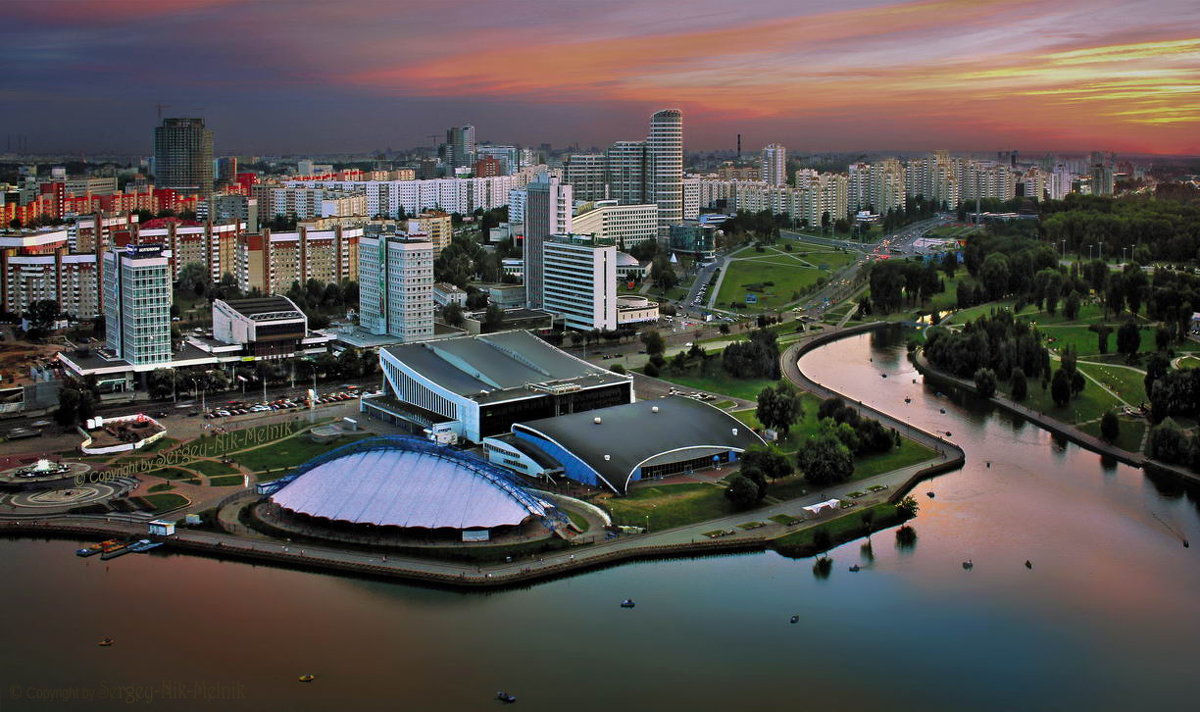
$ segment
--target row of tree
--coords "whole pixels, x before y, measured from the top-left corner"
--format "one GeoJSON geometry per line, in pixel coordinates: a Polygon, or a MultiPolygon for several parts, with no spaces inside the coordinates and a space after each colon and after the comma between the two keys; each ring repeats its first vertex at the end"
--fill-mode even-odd
{"type": "Polygon", "coordinates": [[[1125,197],[1117,198],[1083,195],[1071,193],[1061,201],[1048,201],[1042,204],[1039,230],[1044,240],[1053,244],[1065,241],[1067,250],[1081,254],[1095,249],[1097,255],[1116,257],[1124,252],[1134,261],[1143,265],[1155,260],[1181,263],[1200,260],[1200,233],[1195,229],[1200,222],[1200,201],[1125,197]]]}

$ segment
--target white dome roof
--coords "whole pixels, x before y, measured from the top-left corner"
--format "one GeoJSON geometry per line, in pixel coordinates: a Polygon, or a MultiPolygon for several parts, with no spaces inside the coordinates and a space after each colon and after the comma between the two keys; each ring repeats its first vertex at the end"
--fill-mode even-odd
{"type": "Polygon", "coordinates": [[[290,511],[337,521],[385,526],[468,529],[520,524],[531,516],[545,515],[550,506],[501,476],[497,476],[485,462],[475,464],[456,451],[444,452],[409,450],[397,446],[354,451],[315,466],[271,496],[273,502],[290,511]]]}

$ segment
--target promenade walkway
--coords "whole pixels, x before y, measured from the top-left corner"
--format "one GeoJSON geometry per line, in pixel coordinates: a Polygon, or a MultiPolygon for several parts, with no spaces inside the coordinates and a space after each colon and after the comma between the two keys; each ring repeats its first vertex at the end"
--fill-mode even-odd
{"type": "MultiPolygon", "coordinates": [[[[832,498],[855,502],[854,508],[838,513],[853,516],[863,509],[882,502],[897,500],[920,479],[961,465],[964,453],[952,443],[861,404],[864,412],[937,452],[937,458],[863,480],[842,483],[802,497],[712,520],[664,530],[607,539],[603,530],[594,527],[572,541],[575,545],[565,550],[517,558],[510,562],[477,565],[400,555],[344,550],[327,545],[300,544],[264,538],[246,531],[234,517],[221,517],[234,533],[182,528],[165,540],[169,549],[318,570],[345,572],[458,587],[488,587],[516,585],[636,559],[699,556],[766,549],[770,540],[836,518],[831,515],[813,518],[802,507],[832,498]],[[881,484],[884,489],[853,500],[848,494],[881,484]],[[770,520],[780,514],[804,521],[789,526],[770,520]],[[705,534],[714,531],[731,532],[713,539],[705,534]],[[755,528],[745,530],[738,525],[757,523],[755,528]]],[[[77,537],[146,536],[144,521],[131,521],[122,517],[91,515],[52,515],[36,521],[0,520],[0,532],[53,533],[77,537]]],[[[875,328],[879,323],[819,332],[789,346],[782,357],[785,377],[822,398],[839,394],[805,377],[795,363],[805,351],[837,338],[875,328]]],[[[247,495],[239,493],[226,501],[243,500],[247,495]]]]}

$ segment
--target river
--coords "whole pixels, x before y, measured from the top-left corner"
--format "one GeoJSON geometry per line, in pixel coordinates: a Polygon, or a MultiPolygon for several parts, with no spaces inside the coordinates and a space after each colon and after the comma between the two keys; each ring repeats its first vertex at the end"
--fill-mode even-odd
{"type": "Polygon", "coordinates": [[[874,561],[863,560],[858,541],[833,550],[834,571],[826,581],[813,578],[810,559],[792,560],[770,553],[626,565],[517,590],[487,594],[460,593],[176,555],[132,555],[109,562],[75,558],[71,541],[0,540],[5,568],[0,710],[127,709],[132,703],[159,709],[328,710],[354,704],[414,710],[493,710],[495,690],[509,690],[527,710],[723,710],[805,708],[848,710],[1103,710],[1189,707],[1200,690],[1192,660],[1200,633],[1200,547],[1183,549],[1179,535],[1200,543],[1200,519],[1195,498],[1176,486],[1152,484],[1139,470],[1102,463],[1099,457],[984,407],[940,397],[920,383],[897,337],[877,334],[852,337],[816,350],[802,359],[802,370],[821,382],[928,429],[948,432],[967,451],[967,466],[919,486],[918,542],[900,550],[891,530],[874,535],[874,561]],[[638,602],[631,611],[616,605],[627,596],[638,602]],[[95,645],[105,635],[117,639],[110,649],[95,645]],[[304,672],[318,675],[310,685],[295,681],[304,672]]]}

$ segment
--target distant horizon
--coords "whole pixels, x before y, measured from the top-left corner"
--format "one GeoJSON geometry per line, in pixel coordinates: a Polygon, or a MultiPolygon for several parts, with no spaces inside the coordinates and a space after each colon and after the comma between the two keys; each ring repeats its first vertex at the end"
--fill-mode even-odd
{"type": "Polygon", "coordinates": [[[368,153],[390,145],[424,145],[453,124],[477,125],[481,141],[602,145],[645,136],[649,114],[668,105],[683,109],[688,149],[696,152],[730,146],[740,131],[748,151],[779,142],[799,152],[976,151],[1026,145],[1055,146],[1059,152],[1103,151],[1176,156],[1200,155],[1200,5],[1191,0],[1062,0],[1053,4],[1028,0],[846,0],[835,7],[815,0],[762,0],[733,8],[717,0],[524,1],[444,0],[435,4],[356,0],[327,4],[302,0],[16,0],[0,4],[0,56],[7,70],[0,102],[7,136],[22,137],[35,152],[147,155],[158,114],[203,116],[216,133],[216,149],[223,154],[368,153]]]}

